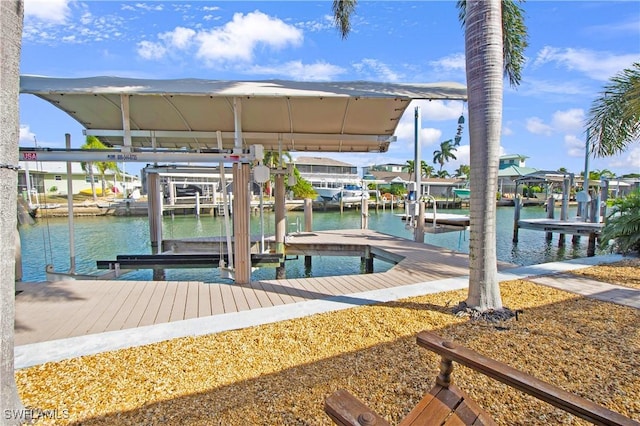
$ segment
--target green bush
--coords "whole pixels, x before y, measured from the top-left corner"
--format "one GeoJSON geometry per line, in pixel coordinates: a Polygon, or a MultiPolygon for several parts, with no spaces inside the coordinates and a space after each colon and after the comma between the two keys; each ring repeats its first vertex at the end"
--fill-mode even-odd
{"type": "Polygon", "coordinates": [[[640,189],[631,193],[627,196],[614,201],[612,210],[605,220],[605,224],[600,237],[600,244],[601,248],[608,248],[610,240],[614,242],[615,251],[626,254],[632,252],[640,252],[640,189]]]}

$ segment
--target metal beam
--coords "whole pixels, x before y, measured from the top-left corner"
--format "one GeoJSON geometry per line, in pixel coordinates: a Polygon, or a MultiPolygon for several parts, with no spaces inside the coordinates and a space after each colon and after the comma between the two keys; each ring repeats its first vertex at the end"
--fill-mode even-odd
{"type": "Polygon", "coordinates": [[[253,154],[249,153],[229,154],[231,153],[211,153],[171,151],[159,152],[140,151],[128,152],[121,151],[117,149],[103,150],[76,150],[54,149],[22,148],[19,148],[19,161],[61,161],[84,162],[164,162],[183,162],[198,163],[221,162],[227,163],[248,162],[252,161],[253,154]]]}
{"type": "MultiPolygon", "coordinates": [[[[322,134],[310,133],[288,133],[266,132],[242,132],[241,137],[245,139],[251,139],[276,140],[281,139],[286,141],[293,140],[316,140],[320,138],[327,140],[362,141],[369,142],[395,142],[397,138],[392,135],[341,134],[339,133],[322,134]]],[[[169,138],[178,139],[207,138],[216,139],[216,131],[170,131],[148,130],[130,130],[131,138],[169,138]]],[[[87,129],[83,131],[85,135],[100,137],[123,137],[124,132],[121,130],[97,129],[87,129]]],[[[221,132],[223,139],[232,140],[236,140],[236,133],[235,132],[221,132]]]]}

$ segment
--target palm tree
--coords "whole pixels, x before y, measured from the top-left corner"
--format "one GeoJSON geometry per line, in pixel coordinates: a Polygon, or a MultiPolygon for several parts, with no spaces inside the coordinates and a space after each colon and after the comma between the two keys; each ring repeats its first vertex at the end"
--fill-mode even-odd
{"type": "Polygon", "coordinates": [[[431,177],[434,173],[434,169],[431,165],[426,163],[426,161],[422,160],[421,160],[421,172],[423,177],[427,177],[427,178],[431,177]]]}
{"type": "MultiPolygon", "coordinates": [[[[271,169],[277,168],[281,166],[284,167],[284,164],[281,157],[278,152],[272,151],[266,151],[263,161],[263,164],[267,166],[271,169]]],[[[267,195],[270,197],[272,196],[272,183],[270,179],[269,181],[265,182],[267,195]]],[[[292,158],[289,152],[282,152],[282,157],[286,157],[289,163],[292,162],[292,158]]]]}
{"type": "MultiPolygon", "coordinates": [[[[97,169],[100,175],[101,181],[102,196],[106,195],[106,171],[113,171],[116,177],[116,179],[120,172],[116,162],[108,161],[110,162],[81,162],[81,166],[84,172],[89,174],[91,185],[93,200],[97,202],[97,196],[95,187],[94,168],[97,169]]],[[[87,136],[85,143],[81,147],[81,149],[92,150],[96,150],[107,149],[107,146],[95,136],[87,136]]]]}
{"type": "MultiPolygon", "coordinates": [[[[499,158],[500,131],[502,120],[503,72],[513,86],[518,85],[521,78],[521,70],[524,63],[524,50],[527,45],[526,28],[524,24],[523,12],[514,0],[496,0],[472,1],[458,0],[457,5],[460,19],[465,28],[465,51],[468,92],[469,126],[471,152],[470,247],[470,265],[469,290],[466,305],[480,311],[502,308],[497,276],[495,196],[499,185],[497,177],[499,158]]],[[[355,9],[356,0],[333,1],[334,21],[344,39],[350,31],[350,17],[355,9]]]]}
{"type": "Polygon", "coordinates": [[[630,69],[625,69],[611,79],[609,84],[605,86],[601,95],[592,103],[586,125],[591,139],[591,152],[594,156],[605,157],[624,152],[628,145],[637,141],[640,137],[640,62],[635,62],[630,69]]]}
{"type": "Polygon", "coordinates": [[[0,405],[3,415],[2,424],[13,425],[21,424],[25,413],[17,391],[14,368],[15,287],[15,246],[6,242],[14,241],[17,228],[16,208],[17,204],[19,117],[18,107],[20,56],[23,21],[23,0],[18,0],[0,1],[0,46],[2,53],[2,62],[0,66],[0,104],[2,119],[2,130],[0,134],[0,180],[2,188],[0,192],[0,210],[2,217],[0,224],[0,263],[0,328],[0,405]]]}
{"type": "Polygon", "coordinates": [[[114,172],[114,187],[115,185],[115,180],[120,177],[120,170],[118,167],[116,162],[97,162],[96,167],[100,175],[101,180],[101,184],[102,194],[104,196],[106,192],[106,174],[108,170],[114,172]]]}
{"type": "Polygon", "coordinates": [[[468,178],[470,174],[470,166],[468,165],[461,164],[458,169],[455,170],[455,177],[463,177],[468,178]]]}
{"type": "MultiPolygon", "coordinates": [[[[97,196],[95,187],[95,183],[93,162],[81,162],[81,166],[84,172],[89,174],[90,181],[93,198],[94,202],[97,202],[97,196]]],[[[104,149],[105,145],[95,136],[87,136],[85,143],[81,147],[81,149],[104,149]]]]}
{"type": "Polygon", "coordinates": [[[414,160],[407,160],[406,163],[405,168],[409,174],[409,180],[412,181],[412,175],[414,174],[415,170],[415,164],[414,160]]]}
{"type": "Polygon", "coordinates": [[[444,164],[451,159],[456,159],[454,153],[456,149],[453,144],[453,140],[449,140],[441,142],[439,150],[435,150],[433,154],[433,164],[440,164],[439,171],[442,171],[444,164]]]}

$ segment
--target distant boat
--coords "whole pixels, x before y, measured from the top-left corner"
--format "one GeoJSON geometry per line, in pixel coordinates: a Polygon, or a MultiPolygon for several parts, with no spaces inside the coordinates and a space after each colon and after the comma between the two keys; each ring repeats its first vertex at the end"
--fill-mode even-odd
{"type": "Polygon", "coordinates": [[[454,188],[453,191],[456,196],[461,199],[469,199],[470,197],[470,189],[466,188],[454,188]]]}
{"type": "Polygon", "coordinates": [[[369,196],[368,191],[364,190],[363,187],[355,184],[346,184],[341,187],[332,188],[326,187],[313,187],[323,201],[335,202],[352,203],[361,202],[362,199],[369,196]]]}

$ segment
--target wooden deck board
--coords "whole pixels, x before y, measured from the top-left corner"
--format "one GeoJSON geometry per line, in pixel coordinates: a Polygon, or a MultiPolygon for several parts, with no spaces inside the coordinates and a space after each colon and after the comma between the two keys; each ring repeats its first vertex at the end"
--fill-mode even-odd
{"type": "Polygon", "coordinates": [[[156,316],[154,323],[164,323],[170,321],[171,314],[175,301],[175,297],[179,282],[167,282],[165,291],[159,307],[158,308],[156,316]]]}
{"type": "MultiPolygon", "coordinates": [[[[62,298],[56,301],[46,298],[37,302],[30,314],[30,320],[39,322],[42,326],[41,331],[44,336],[48,335],[50,340],[71,336],[84,334],[87,332],[83,328],[87,322],[95,321],[95,312],[102,304],[107,303],[112,294],[107,287],[96,286],[92,289],[88,287],[74,288],[66,282],[55,283],[62,286],[61,290],[69,290],[68,299],[62,298]],[[67,320],[62,322],[52,320],[61,317],[67,320]],[[54,302],[53,306],[48,307],[49,302],[54,302]],[[81,303],[84,299],[87,303],[81,303]]],[[[119,287],[116,291],[123,290],[119,287]]],[[[47,284],[37,284],[42,286],[47,284]]]]}
{"type": "Polygon", "coordinates": [[[240,286],[236,285],[230,285],[229,287],[233,296],[237,312],[249,310],[249,305],[243,290],[240,286]]]}
{"type": "Polygon", "coordinates": [[[176,287],[176,291],[174,299],[169,316],[169,322],[174,321],[183,320],[185,316],[186,302],[188,294],[188,284],[185,282],[178,282],[176,287]]]}
{"type": "Polygon", "coordinates": [[[224,285],[220,285],[221,295],[222,304],[224,308],[224,313],[233,312],[237,312],[238,310],[232,293],[231,284],[226,285],[222,284],[224,285]]]}
{"type": "Polygon", "coordinates": [[[105,331],[116,316],[121,310],[122,305],[126,299],[131,293],[133,289],[133,286],[129,286],[124,283],[119,283],[120,288],[114,296],[114,297],[110,299],[109,303],[105,303],[102,309],[94,311],[95,316],[91,317],[96,319],[92,322],[88,321],[84,330],[85,330],[83,334],[88,334],[99,333],[105,331]]]}
{"type": "Polygon", "coordinates": [[[228,284],[209,284],[209,289],[211,308],[212,315],[220,314],[225,313],[223,300],[222,293],[222,287],[224,287],[228,284]]]}
{"type": "Polygon", "coordinates": [[[260,281],[252,284],[255,288],[261,290],[267,297],[273,306],[281,305],[286,303],[278,292],[273,291],[274,286],[270,284],[265,282],[260,281]]]}
{"type": "MultiPolygon", "coordinates": [[[[270,307],[275,305],[267,292],[263,290],[262,286],[258,283],[252,283],[250,286],[253,290],[256,299],[260,307],[264,308],[265,307],[270,307]]],[[[281,299],[277,298],[281,302],[277,304],[282,304],[281,299]]]]}
{"type": "Polygon", "coordinates": [[[202,283],[199,283],[198,290],[198,317],[203,317],[212,315],[210,294],[209,293],[210,285],[202,283]]]}
{"type": "Polygon", "coordinates": [[[138,304],[141,295],[144,291],[144,284],[140,282],[133,282],[131,285],[132,289],[131,291],[120,307],[117,313],[107,327],[106,331],[123,329],[131,313],[136,311],[136,305],[138,304]]]}
{"type": "Polygon", "coordinates": [[[203,285],[197,282],[191,281],[185,284],[189,287],[187,287],[187,294],[185,306],[184,319],[198,318],[199,314],[199,288],[203,285]]]}
{"type": "Polygon", "coordinates": [[[157,314],[163,298],[167,288],[165,285],[159,285],[159,283],[147,283],[148,286],[153,288],[153,291],[149,297],[147,303],[144,307],[144,311],[141,316],[138,322],[138,326],[144,326],[151,325],[156,323],[157,314]]]}

